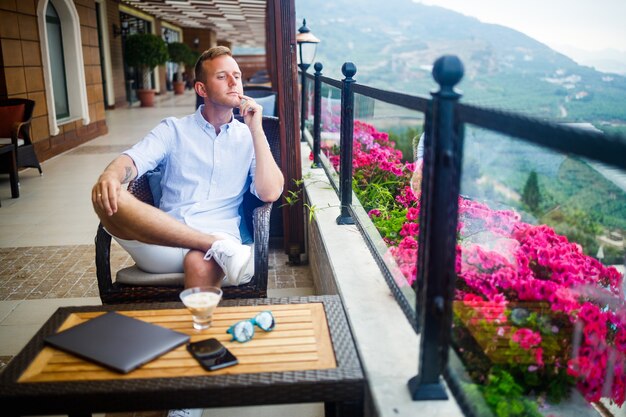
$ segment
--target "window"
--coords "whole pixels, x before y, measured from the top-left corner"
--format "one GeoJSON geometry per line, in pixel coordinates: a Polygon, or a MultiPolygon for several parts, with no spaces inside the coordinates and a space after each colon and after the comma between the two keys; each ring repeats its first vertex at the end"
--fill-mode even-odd
{"type": "Polygon", "coordinates": [[[89,113],[79,18],[74,2],[70,0],[41,0],[37,6],[38,25],[41,42],[41,51],[44,79],[46,90],[46,103],[50,133],[54,136],[60,134],[59,124],[66,123],[82,119],[83,124],[90,124],[89,113]]]}
{"type": "Polygon", "coordinates": [[[68,118],[70,114],[65,67],[63,45],[63,38],[61,24],[58,14],[52,3],[49,3],[46,12],[46,25],[48,36],[47,43],[48,43],[50,62],[50,69],[52,76],[52,82],[54,98],[56,119],[68,118]]]}

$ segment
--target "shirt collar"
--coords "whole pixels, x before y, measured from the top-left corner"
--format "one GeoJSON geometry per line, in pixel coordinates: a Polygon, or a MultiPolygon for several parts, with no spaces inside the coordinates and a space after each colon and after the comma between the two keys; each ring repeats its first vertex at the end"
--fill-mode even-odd
{"type": "MultiPolygon", "coordinates": [[[[204,104],[201,104],[195,112],[195,116],[196,120],[201,127],[205,128],[211,128],[215,130],[214,126],[205,119],[202,113],[203,107],[204,109],[204,104]]],[[[230,121],[220,127],[220,130],[229,130],[234,125],[235,119],[233,114],[230,121]]]]}

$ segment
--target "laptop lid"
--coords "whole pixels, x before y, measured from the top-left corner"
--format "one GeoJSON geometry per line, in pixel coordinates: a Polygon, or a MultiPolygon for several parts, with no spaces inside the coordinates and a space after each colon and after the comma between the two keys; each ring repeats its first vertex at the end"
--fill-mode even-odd
{"type": "Polygon", "coordinates": [[[113,312],[109,312],[58,333],[45,337],[44,341],[52,346],[92,361],[122,373],[127,373],[171,350],[189,341],[188,335],[137,319],[113,312]]]}

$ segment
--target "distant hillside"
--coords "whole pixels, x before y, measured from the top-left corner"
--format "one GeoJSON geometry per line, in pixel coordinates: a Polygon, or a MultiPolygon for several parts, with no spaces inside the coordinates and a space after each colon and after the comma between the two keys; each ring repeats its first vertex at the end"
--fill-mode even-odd
{"type": "Polygon", "coordinates": [[[597,51],[589,51],[569,46],[559,45],[557,48],[573,59],[579,64],[594,67],[599,71],[613,73],[621,75],[626,75],[626,52],[622,52],[614,49],[608,49],[597,51]]]}
{"type": "Polygon", "coordinates": [[[578,158],[547,150],[528,143],[483,130],[468,129],[465,137],[462,193],[482,201],[489,201],[493,206],[514,207],[520,211],[525,210],[519,197],[531,171],[537,172],[543,193],[542,210],[546,212],[558,207],[571,212],[579,210],[589,214],[590,218],[605,227],[626,230],[626,191],[592,167],[588,162],[578,158]],[[510,156],[503,159],[503,155],[510,156]]]}
{"type": "Polygon", "coordinates": [[[465,66],[465,76],[459,87],[464,95],[462,101],[520,111],[564,122],[588,121],[603,129],[626,133],[626,77],[599,72],[590,67],[581,66],[568,57],[517,31],[498,25],[482,23],[478,20],[443,8],[414,3],[410,0],[358,1],[336,0],[329,2],[306,0],[296,0],[297,28],[305,16],[310,28],[321,41],[316,59],[324,64],[324,75],[342,79],[340,69],[343,62],[352,60],[357,66],[356,82],[392,90],[427,95],[435,86],[430,70],[435,59],[444,54],[458,54],[465,66]]]}

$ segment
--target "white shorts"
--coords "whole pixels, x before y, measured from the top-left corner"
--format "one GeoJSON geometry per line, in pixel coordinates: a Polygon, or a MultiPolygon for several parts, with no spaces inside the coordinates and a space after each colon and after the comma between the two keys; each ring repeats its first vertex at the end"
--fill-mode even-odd
{"type": "MultiPolygon", "coordinates": [[[[183,260],[190,249],[172,247],[150,244],[134,240],[127,240],[119,238],[109,233],[130,255],[135,262],[138,268],[146,272],[158,274],[171,273],[183,273],[183,260]]],[[[213,235],[226,239],[236,240],[233,236],[223,233],[213,233],[213,235]]]]}

